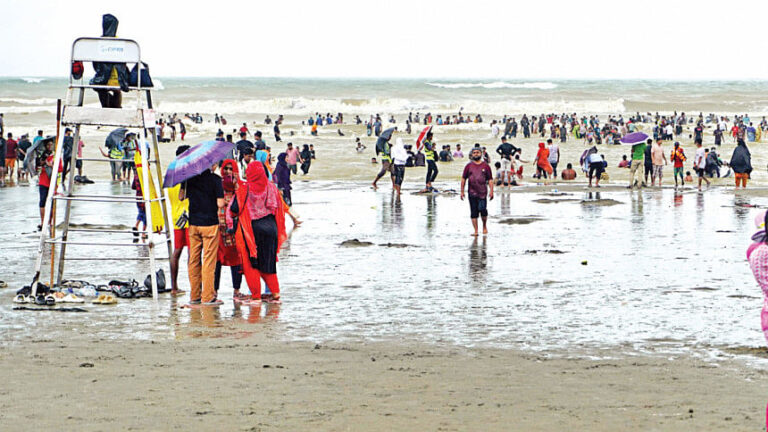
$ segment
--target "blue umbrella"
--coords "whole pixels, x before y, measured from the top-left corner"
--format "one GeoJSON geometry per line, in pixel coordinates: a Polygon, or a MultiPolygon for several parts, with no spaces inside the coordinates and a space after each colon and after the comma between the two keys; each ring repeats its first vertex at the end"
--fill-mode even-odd
{"type": "Polygon", "coordinates": [[[226,156],[234,147],[233,143],[221,141],[206,141],[192,147],[178,156],[170,163],[165,174],[163,188],[170,188],[211,168],[212,165],[221,161],[226,158],[226,156]]]}

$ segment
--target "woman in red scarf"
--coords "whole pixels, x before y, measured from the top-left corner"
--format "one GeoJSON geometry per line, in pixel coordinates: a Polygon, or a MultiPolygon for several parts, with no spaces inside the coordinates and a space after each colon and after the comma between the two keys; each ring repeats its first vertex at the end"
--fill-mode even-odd
{"type": "Polygon", "coordinates": [[[227,209],[226,216],[228,231],[235,234],[237,248],[241,260],[242,270],[251,291],[251,299],[243,304],[260,304],[261,300],[260,278],[264,280],[273,296],[267,302],[280,303],[280,290],[276,270],[277,255],[280,246],[286,237],[284,211],[276,186],[268,180],[267,173],[262,163],[255,161],[250,163],[246,169],[247,182],[237,189],[235,195],[227,209]]]}
{"type": "Polygon", "coordinates": [[[540,141],[539,145],[539,149],[535,159],[537,172],[537,177],[542,179],[542,175],[546,179],[548,175],[552,176],[553,169],[549,162],[549,151],[544,143],[540,141]]]}
{"type": "Polygon", "coordinates": [[[222,164],[221,168],[222,186],[224,193],[225,208],[219,209],[220,238],[216,265],[214,286],[217,293],[218,292],[221,276],[221,267],[226,266],[230,267],[232,281],[234,290],[233,297],[236,300],[240,300],[250,298],[250,296],[240,293],[242,278],[241,260],[236,246],[235,235],[227,233],[226,218],[226,209],[232,200],[239,185],[239,175],[237,163],[231,159],[227,159],[222,164]]]}

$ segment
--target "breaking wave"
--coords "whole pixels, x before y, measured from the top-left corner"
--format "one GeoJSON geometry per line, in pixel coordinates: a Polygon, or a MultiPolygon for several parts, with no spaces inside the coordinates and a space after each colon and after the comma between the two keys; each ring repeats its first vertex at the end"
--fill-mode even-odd
{"type": "Polygon", "coordinates": [[[453,89],[475,88],[498,89],[530,89],[549,90],[557,88],[557,84],[550,82],[534,82],[514,83],[510,83],[502,81],[495,81],[497,82],[485,83],[438,83],[426,82],[427,85],[435,87],[453,89]]]}

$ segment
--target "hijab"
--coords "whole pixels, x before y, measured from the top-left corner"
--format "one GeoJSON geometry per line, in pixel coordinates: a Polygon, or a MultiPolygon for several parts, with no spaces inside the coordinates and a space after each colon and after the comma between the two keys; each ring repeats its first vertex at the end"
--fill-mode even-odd
{"type": "Polygon", "coordinates": [[[269,165],[268,159],[268,155],[267,151],[263,150],[258,150],[255,154],[255,161],[257,161],[261,163],[265,168],[267,172],[267,176],[270,181],[272,178],[271,172],[269,172],[269,168],[267,168],[269,165]]]}
{"type": "Polygon", "coordinates": [[[256,195],[260,195],[264,193],[266,189],[268,179],[263,164],[258,161],[252,161],[246,169],[246,175],[248,191],[256,195]]]}
{"type": "Polygon", "coordinates": [[[279,187],[285,187],[291,184],[290,176],[290,172],[286,160],[287,154],[284,152],[278,155],[277,161],[273,175],[275,181],[279,187]]]}
{"type": "Polygon", "coordinates": [[[222,186],[225,192],[234,192],[237,182],[239,178],[239,172],[237,164],[233,159],[227,159],[223,161],[221,170],[222,174],[222,186]],[[232,167],[232,176],[224,174],[224,168],[228,166],[232,167]]]}

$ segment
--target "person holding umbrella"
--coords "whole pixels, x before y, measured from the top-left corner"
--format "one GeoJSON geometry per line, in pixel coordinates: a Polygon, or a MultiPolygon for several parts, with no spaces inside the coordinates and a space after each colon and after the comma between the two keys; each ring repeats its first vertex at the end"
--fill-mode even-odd
{"type": "MultiPolygon", "coordinates": [[[[378,180],[388,172],[391,172],[391,167],[392,159],[390,153],[390,147],[389,142],[396,128],[390,128],[381,133],[376,143],[375,149],[377,155],[381,154],[381,160],[382,166],[380,171],[375,178],[372,184],[373,189],[376,190],[378,180]]],[[[393,187],[394,187],[394,175],[391,175],[393,187]]]]}
{"type": "Polygon", "coordinates": [[[221,178],[213,172],[217,167],[217,163],[233,148],[235,144],[213,141],[207,141],[193,147],[177,156],[171,163],[166,171],[163,187],[169,188],[177,184],[183,183],[179,193],[179,201],[189,200],[188,228],[189,248],[188,270],[190,285],[190,302],[188,307],[217,306],[223,303],[216,296],[214,286],[218,247],[220,238],[218,210],[224,207],[224,196],[221,178]]]}
{"type": "Polygon", "coordinates": [[[648,136],[648,135],[642,132],[633,132],[626,135],[620,139],[620,143],[624,145],[632,145],[631,152],[630,180],[627,189],[632,189],[637,183],[641,183],[642,187],[646,186],[645,182],[642,179],[642,170],[638,175],[638,170],[645,166],[646,139],[648,140],[647,145],[651,145],[652,141],[648,136]],[[637,174],[637,180],[634,178],[637,174]]]}

